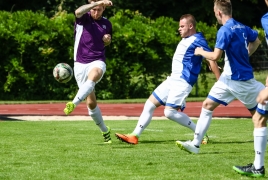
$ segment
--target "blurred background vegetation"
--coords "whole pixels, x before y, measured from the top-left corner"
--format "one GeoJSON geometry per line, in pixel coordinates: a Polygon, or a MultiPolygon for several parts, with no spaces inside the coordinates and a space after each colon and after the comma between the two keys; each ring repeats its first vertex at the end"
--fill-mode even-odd
{"type": "MultiPolygon", "coordinates": [[[[177,1],[148,1],[138,0],[134,1],[126,0],[116,0],[113,7],[107,8],[104,14],[113,24],[113,40],[111,45],[107,47],[107,71],[101,82],[96,87],[97,98],[101,100],[114,99],[124,99],[147,98],[156,86],[160,84],[171,72],[172,57],[180,38],[177,31],[179,17],[184,14],[189,13],[193,14],[198,21],[197,30],[203,32],[211,48],[214,47],[216,32],[219,27],[214,16],[213,7],[213,1],[202,0],[198,1],[191,0],[177,1]]],[[[74,77],[69,83],[61,84],[53,79],[52,72],[55,65],[60,62],[65,62],[73,66],[73,38],[74,10],[88,1],[70,0],[27,1],[23,2],[14,0],[6,1],[0,0],[0,47],[2,51],[0,55],[1,62],[0,69],[0,100],[68,100],[73,98],[77,91],[77,87],[74,77]]],[[[254,55],[250,59],[255,71],[255,78],[263,83],[267,74],[267,46],[264,40],[264,33],[261,27],[260,20],[263,14],[267,13],[267,8],[263,0],[235,0],[233,4],[233,15],[235,19],[259,31],[259,37],[263,43],[254,55]]],[[[197,84],[189,97],[205,97],[215,80],[207,65],[203,62],[202,72],[197,84]]],[[[222,59],[218,65],[223,67],[222,59]]]]}

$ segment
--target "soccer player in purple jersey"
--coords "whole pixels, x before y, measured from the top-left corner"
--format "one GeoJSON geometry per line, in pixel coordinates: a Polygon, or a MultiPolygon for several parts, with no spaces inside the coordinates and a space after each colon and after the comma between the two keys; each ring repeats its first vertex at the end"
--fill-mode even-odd
{"type": "Polygon", "coordinates": [[[224,25],[218,30],[215,47],[213,52],[209,52],[201,48],[196,48],[195,53],[196,54],[215,61],[219,60],[225,51],[225,62],[224,69],[219,79],[211,89],[207,98],[203,103],[203,104],[200,116],[197,122],[193,141],[188,141],[184,142],[180,141],[176,141],[176,143],[181,149],[191,153],[199,153],[201,141],[203,136],[209,128],[212,118],[212,113],[220,104],[227,105],[235,99],[240,100],[250,112],[253,116],[254,130],[253,134],[254,138],[254,142],[255,158],[254,162],[246,166],[233,166],[234,170],[242,174],[257,177],[261,177],[265,175],[264,160],[267,138],[266,117],[268,112],[267,106],[263,105],[257,103],[256,98],[261,90],[265,89],[264,85],[254,79],[253,70],[249,61],[249,56],[253,54],[260,44],[260,40],[258,38],[258,32],[238,22],[232,18],[232,5],[230,0],[214,0],[214,12],[219,24],[224,25]]]}
{"type": "Polygon", "coordinates": [[[104,11],[107,6],[113,6],[112,1],[108,0],[89,0],[89,4],[79,7],[75,12],[76,19],[75,20],[74,33],[75,37],[74,52],[74,73],[76,81],[78,85],[79,89],[75,97],[72,102],[68,102],[64,111],[65,114],[68,115],[75,109],[75,107],[85,99],[89,114],[95,122],[100,129],[104,138],[104,143],[111,143],[110,128],[105,125],[103,120],[102,115],[97,103],[95,95],[94,90],[95,85],[101,80],[106,70],[105,57],[105,47],[111,43],[112,29],[112,25],[110,21],[102,16],[104,11]]]}
{"type": "MultiPolygon", "coordinates": [[[[181,16],[179,24],[179,32],[182,38],[178,45],[173,57],[172,64],[172,72],[170,76],[155,89],[146,102],[145,105],[135,129],[131,134],[125,134],[115,133],[116,137],[124,142],[131,144],[138,144],[138,139],[143,131],[148,126],[151,121],[154,110],[161,105],[165,106],[164,115],[169,119],[177,123],[194,131],[196,126],[194,122],[183,112],[178,112],[178,110],[184,111],[183,110],[185,107],[185,101],[191,91],[193,86],[196,82],[201,69],[203,57],[194,55],[195,48],[200,46],[209,51],[212,50],[209,48],[206,40],[201,32],[196,32],[196,22],[195,17],[189,14],[181,16]]],[[[209,61],[210,66],[217,79],[219,78],[220,74],[216,61],[209,61]]],[[[205,136],[206,142],[208,141],[207,136],[205,136]]]]}

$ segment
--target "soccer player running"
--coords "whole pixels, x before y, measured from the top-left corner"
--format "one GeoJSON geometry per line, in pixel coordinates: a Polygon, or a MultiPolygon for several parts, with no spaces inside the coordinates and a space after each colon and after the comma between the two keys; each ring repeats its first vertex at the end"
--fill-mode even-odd
{"type": "Polygon", "coordinates": [[[258,32],[238,22],[232,18],[232,5],[230,0],[214,0],[214,9],[215,15],[219,23],[223,25],[218,31],[216,40],[216,44],[213,52],[208,52],[200,47],[196,48],[195,53],[196,54],[215,61],[220,59],[225,50],[225,62],[224,69],[219,79],[211,89],[207,98],[203,103],[201,113],[198,121],[196,127],[193,141],[181,142],[183,141],[176,141],[178,147],[191,153],[199,153],[202,138],[208,129],[211,122],[213,112],[220,104],[227,105],[236,98],[241,101],[253,116],[254,130],[253,134],[254,138],[255,158],[254,163],[247,166],[234,166],[233,169],[234,169],[242,174],[253,176],[264,176],[264,159],[267,137],[266,122],[266,118],[259,113],[268,113],[264,106],[257,106],[256,98],[261,90],[265,88],[263,84],[255,80],[252,67],[249,62],[249,56],[253,54],[260,44],[260,40],[258,38],[258,32]]]}
{"type": "Polygon", "coordinates": [[[65,114],[68,115],[75,109],[75,107],[85,99],[89,114],[95,122],[100,129],[104,138],[104,143],[111,143],[110,128],[105,125],[103,120],[102,115],[97,103],[95,95],[94,90],[95,85],[101,80],[106,70],[105,57],[105,47],[111,43],[112,27],[111,22],[107,19],[101,16],[107,6],[112,6],[112,2],[108,0],[89,0],[89,4],[79,7],[75,12],[76,19],[74,28],[75,32],[74,57],[74,73],[76,81],[78,85],[79,89],[75,97],[72,102],[68,102],[64,111],[65,114]]]}
{"type": "MultiPolygon", "coordinates": [[[[245,175],[253,176],[256,177],[260,177],[264,176],[265,172],[264,163],[265,157],[264,157],[266,146],[267,143],[265,143],[266,139],[262,139],[263,133],[258,138],[258,130],[255,137],[254,135],[254,138],[255,160],[253,164],[251,163],[246,166],[233,166],[233,169],[239,173],[245,175]]],[[[267,75],[266,82],[266,88],[261,91],[260,92],[256,100],[257,100],[258,104],[259,102],[256,112],[253,116],[253,120],[255,129],[262,129],[264,133],[265,132],[267,131],[266,126],[267,126],[268,114],[268,77],[267,75]]],[[[268,43],[268,13],[267,13],[261,18],[261,22],[265,32],[266,39],[267,45],[268,43]]],[[[265,0],[266,5],[268,6],[268,0],[265,0]]],[[[254,133],[255,135],[255,131],[254,129],[254,133]]]]}
{"type": "MultiPolygon", "coordinates": [[[[200,72],[203,57],[194,55],[194,51],[196,47],[202,47],[208,51],[212,51],[208,46],[207,42],[201,32],[196,32],[196,22],[195,17],[189,14],[186,14],[181,16],[179,23],[179,28],[178,30],[182,38],[178,45],[173,57],[172,66],[172,72],[170,76],[158,86],[150,96],[145,103],[144,108],[139,118],[138,122],[134,131],[130,134],[125,134],[115,133],[116,137],[124,142],[131,144],[138,144],[138,139],[143,131],[149,124],[151,121],[154,110],[161,105],[165,106],[164,113],[167,118],[177,123],[190,129],[194,132],[196,125],[186,114],[182,112],[178,112],[178,110],[184,111],[183,110],[185,107],[185,100],[188,96],[197,80],[200,72]]],[[[218,80],[220,73],[216,61],[209,61],[210,66],[215,75],[218,80]]],[[[204,141],[208,141],[207,136],[204,141]]]]}

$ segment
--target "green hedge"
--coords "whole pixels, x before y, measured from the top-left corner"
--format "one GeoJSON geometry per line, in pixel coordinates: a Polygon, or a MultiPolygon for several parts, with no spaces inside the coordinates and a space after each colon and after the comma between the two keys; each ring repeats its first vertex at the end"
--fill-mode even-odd
{"type": "MultiPolygon", "coordinates": [[[[10,13],[5,11],[0,11],[0,47],[2,51],[0,55],[1,62],[0,71],[0,100],[65,100],[72,99],[77,91],[77,86],[74,78],[68,84],[61,84],[54,80],[52,73],[54,66],[60,62],[65,62],[73,66],[73,43],[74,45],[73,33],[74,15],[63,11],[56,14],[53,18],[49,18],[42,14],[29,11],[18,11],[14,13],[10,13]]],[[[162,82],[171,71],[172,56],[180,39],[178,32],[178,22],[166,17],[162,17],[155,19],[151,19],[143,16],[138,12],[132,12],[127,10],[117,12],[113,17],[109,18],[113,25],[114,32],[112,44],[107,47],[107,71],[103,79],[96,87],[96,94],[98,99],[115,99],[138,98],[146,98],[158,84],[162,82]]],[[[217,29],[215,25],[211,27],[200,21],[197,25],[198,30],[203,32],[212,48],[214,45],[217,29]]],[[[201,78],[205,88],[207,87],[206,74],[207,68],[204,62],[201,78]]],[[[260,36],[263,38],[263,31],[260,36]]]]}

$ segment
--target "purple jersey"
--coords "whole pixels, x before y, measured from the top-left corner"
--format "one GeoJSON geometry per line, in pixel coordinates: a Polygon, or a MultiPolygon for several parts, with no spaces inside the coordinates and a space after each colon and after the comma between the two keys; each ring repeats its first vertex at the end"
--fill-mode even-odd
{"type": "Polygon", "coordinates": [[[109,20],[103,17],[99,20],[95,20],[91,17],[90,12],[89,12],[80,17],[81,18],[76,18],[74,29],[75,43],[74,48],[74,61],[79,62],[84,64],[92,62],[96,60],[101,60],[105,62],[105,48],[104,43],[102,39],[105,34],[109,34],[112,35],[112,26],[109,20]]]}

